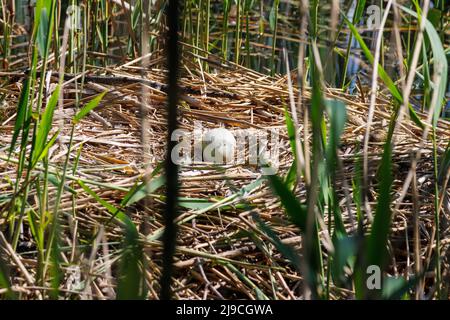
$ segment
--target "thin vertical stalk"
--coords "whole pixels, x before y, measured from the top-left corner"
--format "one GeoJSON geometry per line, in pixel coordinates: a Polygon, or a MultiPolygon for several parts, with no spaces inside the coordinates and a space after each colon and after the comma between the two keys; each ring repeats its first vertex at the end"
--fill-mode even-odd
{"type": "Polygon", "coordinates": [[[205,49],[208,54],[209,52],[209,41],[210,33],[209,35],[210,29],[210,15],[211,5],[210,1],[212,0],[207,0],[206,2],[206,6],[205,31],[205,49]]]}
{"type": "Polygon", "coordinates": [[[228,54],[228,19],[230,7],[230,0],[224,0],[223,7],[224,8],[223,13],[223,17],[222,38],[222,50],[223,58],[227,60],[228,54]]]}
{"type": "Polygon", "coordinates": [[[274,76],[276,67],[275,66],[275,51],[277,39],[278,25],[278,14],[279,0],[274,0],[274,8],[275,12],[274,16],[275,22],[273,33],[272,42],[271,64],[271,76],[274,76]]]}
{"type": "Polygon", "coordinates": [[[241,0],[237,0],[236,7],[237,8],[236,15],[236,21],[235,40],[235,64],[239,64],[240,45],[241,31],[241,5],[241,0]]]}
{"type": "Polygon", "coordinates": [[[245,14],[246,18],[246,59],[246,67],[249,68],[250,68],[250,36],[249,25],[250,21],[249,20],[250,10],[251,9],[246,6],[245,14]]]}
{"type": "MultiPolygon", "coordinates": [[[[197,18],[196,35],[196,40],[195,44],[197,48],[201,48],[200,43],[201,22],[201,18],[202,12],[201,7],[202,9],[202,0],[199,0],[199,2],[197,14],[197,18]]],[[[195,55],[196,54],[198,54],[198,49],[194,50],[195,55]]]]}
{"type": "Polygon", "coordinates": [[[371,126],[372,126],[374,112],[377,94],[378,67],[380,58],[380,53],[382,41],[382,37],[384,26],[387,20],[391,5],[393,0],[390,0],[387,5],[383,17],[378,33],[376,41],[375,53],[373,65],[372,84],[371,89],[371,93],[368,117],[366,126],[366,130],[364,138],[363,155],[363,198],[364,208],[369,219],[372,219],[371,211],[368,202],[368,189],[369,185],[368,176],[368,149],[371,126]]]}
{"type": "MultiPolygon", "coordinates": [[[[342,79],[341,88],[344,88],[346,84],[346,80],[348,64],[353,36],[350,32],[347,46],[345,58],[343,70],[343,75],[342,79]]],[[[363,11],[365,4],[366,0],[358,0],[355,11],[353,15],[352,23],[353,25],[357,25],[361,17],[361,12],[363,11]]]]}
{"type": "Polygon", "coordinates": [[[438,172],[438,159],[436,139],[436,130],[434,126],[432,128],[433,158],[434,173],[434,215],[436,235],[435,269],[436,279],[435,278],[437,298],[440,300],[442,295],[441,290],[441,261],[440,238],[441,234],[440,233],[439,197],[438,172]]]}

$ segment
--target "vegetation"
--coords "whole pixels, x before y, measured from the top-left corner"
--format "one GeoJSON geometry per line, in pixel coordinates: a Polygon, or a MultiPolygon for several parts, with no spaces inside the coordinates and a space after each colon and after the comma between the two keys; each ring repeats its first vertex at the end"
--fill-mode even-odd
{"type": "Polygon", "coordinates": [[[447,1],[397,1],[185,0],[66,0],[1,0],[0,29],[0,299],[449,299],[450,293],[450,130],[448,103],[449,11],[447,1]],[[175,163],[172,159],[178,141],[169,139],[178,127],[194,135],[199,121],[205,129],[222,127],[234,132],[250,130],[249,146],[238,152],[245,161],[221,164],[202,161],[175,163]],[[266,150],[258,149],[258,155],[277,152],[279,161],[251,164],[252,141],[262,141],[259,134],[277,132],[279,141],[270,141],[266,150]],[[277,174],[266,174],[274,168],[277,174]]]}

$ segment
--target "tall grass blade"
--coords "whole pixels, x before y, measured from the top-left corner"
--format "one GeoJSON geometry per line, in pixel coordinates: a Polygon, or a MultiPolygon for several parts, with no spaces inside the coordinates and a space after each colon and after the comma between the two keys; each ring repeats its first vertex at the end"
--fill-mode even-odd
{"type": "Polygon", "coordinates": [[[375,214],[370,235],[367,240],[367,265],[374,265],[383,270],[387,262],[387,253],[388,239],[391,222],[391,218],[392,212],[390,207],[391,201],[391,192],[393,180],[392,170],[391,147],[390,141],[387,141],[384,147],[379,173],[380,179],[378,196],[375,214]]]}
{"type": "Polygon", "coordinates": [[[272,188],[275,193],[280,199],[283,206],[290,220],[300,229],[302,233],[311,235],[312,239],[309,240],[311,245],[311,253],[308,258],[309,260],[304,262],[309,265],[309,274],[305,275],[310,283],[311,288],[317,288],[317,277],[320,276],[322,267],[320,246],[318,246],[319,242],[316,223],[313,223],[311,232],[307,233],[307,210],[306,205],[300,203],[282,180],[276,175],[269,175],[268,178],[272,188]]]}
{"type": "Polygon", "coordinates": [[[31,114],[28,110],[28,104],[30,93],[30,89],[31,81],[30,77],[27,77],[23,86],[17,108],[17,114],[13,133],[9,151],[9,158],[13,151],[19,135],[25,124],[25,123],[29,123],[30,117],[31,119],[31,114]]]}
{"type": "Polygon", "coordinates": [[[60,90],[59,84],[55,89],[51,96],[47,105],[43,113],[36,132],[35,141],[32,158],[33,166],[37,161],[38,157],[41,157],[41,154],[44,148],[50,131],[52,127],[52,123],[54,111],[58,101],[60,90]]]}
{"type": "Polygon", "coordinates": [[[91,111],[95,108],[96,108],[107,92],[105,91],[96,96],[83,107],[82,107],[74,117],[73,119],[73,123],[76,124],[91,111]]]}
{"type": "MultiPolygon", "coordinates": [[[[433,126],[436,127],[442,108],[445,104],[445,100],[444,98],[446,93],[448,77],[448,61],[439,35],[431,22],[425,17],[421,17],[421,19],[426,19],[425,24],[425,30],[429,40],[432,49],[434,60],[434,70],[440,74],[440,80],[438,84],[433,84],[433,89],[438,90],[438,94],[435,107],[434,108],[433,126]]],[[[417,18],[418,18],[417,13],[403,6],[399,6],[402,10],[417,18]]]]}
{"type": "Polygon", "coordinates": [[[141,269],[143,258],[142,246],[139,241],[139,234],[133,222],[125,213],[101,198],[96,193],[80,180],[78,180],[78,184],[90,195],[103,206],[120,222],[124,229],[125,237],[123,243],[123,249],[120,261],[120,270],[118,287],[117,292],[117,298],[120,300],[128,300],[143,299],[145,296],[145,291],[143,281],[143,273],[141,269]]]}
{"type": "MultiPolygon", "coordinates": [[[[403,98],[400,92],[392,80],[381,65],[382,64],[378,64],[378,73],[380,77],[386,85],[393,96],[400,104],[403,102],[403,98]]],[[[356,27],[344,16],[344,18],[351,31],[353,35],[360,45],[362,49],[364,54],[370,63],[374,64],[374,58],[372,54],[364,41],[358,31],[356,27]]],[[[418,116],[411,104],[409,104],[409,113],[411,117],[415,124],[419,126],[420,128],[424,128],[424,125],[418,116]]]]}
{"type": "Polygon", "coordinates": [[[285,182],[291,192],[293,190],[297,181],[297,159],[296,144],[295,129],[293,121],[286,108],[285,113],[285,115],[287,131],[290,145],[292,154],[294,155],[294,160],[285,178],[285,182]]]}
{"type": "Polygon", "coordinates": [[[293,247],[290,246],[283,243],[277,235],[257,214],[253,214],[252,216],[257,223],[262,232],[264,232],[273,242],[277,250],[287,258],[298,271],[301,271],[300,262],[300,257],[293,247]]]}

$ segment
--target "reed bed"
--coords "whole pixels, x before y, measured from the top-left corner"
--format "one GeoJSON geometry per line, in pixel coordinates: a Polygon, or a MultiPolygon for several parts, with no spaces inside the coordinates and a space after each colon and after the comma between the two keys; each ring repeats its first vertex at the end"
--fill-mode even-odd
{"type": "MultiPolygon", "coordinates": [[[[149,196],[133,204],[125,210],[138,229],[146,266],[145,281],[149,289],[148,298],[157,298],[160,274],[162,213],[164,202],[163,184],[157,182],[161,175],[150,177],[156,166],[164,159],[165,145],[161,138],[166,130],[165,92],[151,87],[146,112],[146,133],[151,150],[141,144],[141,101],[140,96],[142,73],[133,66],[120,65],[114,70],[95,70],[95,77],[138,79],[129,83],[102,84],[88,81],[94,73],[87,73],[82,95],[86,100],[100,92],[108,91],[95,111],[76,125],[69,162],[77,162],[77,170],[66,174],[68,191],[61,196],[60,207],[62,214],[60,222],[62,267],[61,296],[67,298],[87,298],[106,299],[115,297],[117,281],[115,276],[120,255],[118,248],[123,233],[117,225],[108,223],[112,215],[76,182],[84,181],[97,196],[115,206],[120,206],[120,201],[131,188],[143,180],[157,181],[149,196]]],[[[298,299],[301,295],[302,277],[273,245],[273,240],[261,231],[254,218],[255,214],[274,231],[281,242],[299,249],[303,244],[297,228],[289,222],[278,199],[272,192],[258,169],[247,165],[211,166],[193,164],[180,169],[180,183],[181,211],[175,259],[174,294],[177,299],[260,299],[298,299]],[[264,180],[252,188],[252,183],[259,179],[264,180]]],[[[210,74],[193,67],[191,54],[186,53],[183,62],[184,73],[180,81],[188,96],[180,106],[180,127],[191,131],[195,121],[201,121],[205,127],[281,129],[280,175],[286,174],[293,160],[286,131],[284,109],[289,100],[289,86],[286,77],[271,77],[231,64],[218,66],[216,72],[210,74]]],[[[355,229],[356,208],[345,204],[345,189],[352,194],[349,184],[355,171],[364,129],[364,118],[369,106],[364,100],[330,88],[325,97],[341,100],[347,105],[349,120],[345,128],[340,149],[345,169],[337,187],[345,227],[350,231],[355,229]]],[[[7,253],[15,256],[11,265],[13,290],[26,300],[44,297],[49,289],[35,283],[36,249],[29,225],[25,225],[16,251],[7,253]]],[[[412,195],[408,194],[393,215],[391,242],[393,250],[389,268],[393,274],[407,274],[411,267],[413,204],[412,195]]],[[[432,206],[432,147],[428,140],[422,146],[422,159],[417,163],[418,181],[419,224],[422,234],[420,255],[424,261],[432,243],[433,216],[429,214],[432,206]]],[[[413,153],[422,141],[420,128],[407,120],[396,135],[397,143],[392,156],[394,170],[393,203],[400,191],[409,168],[408,164],[413,153]]],[[[1,176],[2,212],[13,195],[15,159],[7,163],[7,147],[12,136],[14,109],[6,107],[2,129],[1,176]]],[[[377,168],[390,114],[390,100],[380,97],[374,118],[375,132],[369,144],[369,160],[373,168],[377,168]]],[[[59,135],[59,141],[49,151],[49,173],[55,178],[61,175],[71,129],[66,125],[59,135]]],[[[55,114],[54,123],[73,118],[75,82],[64,85],[65,105],[55,114]]],[[[450,137],[450,123],[440,120],[437,129],[437,151],[443,154],[450,137]]],[[[165,70],[152,69],[145,72],[144,78],[163,83],[165,70]]],[[[353,291],[330,287],[330,298],[352,298],[353,291]]],[[[40,205],[35,191],[30,191],[28,204],[30,212],[38,212],[40,205]]],[[[5,104],[14,104],[20,91],[11,89],[5,104]]],[[[375,183],[370,191],[372,207],[375,203],[377,193],[375,183]]],[[[447,251],[449,233],[443,233],[442,250],[447,251]]],[[[49,199],[55,199],[56,186],[49,184],[49,199]]],[[[448,224],[448,203],[444,208],[443,225],[448,224]]],[[[296,190],[297,197],[305,197],[305,185],[296,190]]],[[[305,103],[309,103],[310,90],[304,90],[305,103]]],[[[36,175],[44,170],[38,165],[36,175]]],[[[56,83],[59,78],[53,77],[50,82],[56,83]]],[[[4,217],[1,224],[8,225],[4,217]]]]}
{"type": "MultiPolygon", "coordinates": [[[[274,299],[450,299],[450,123],[445,116],[448,63],[448,16],[444,2],[382,1],[381,33],[361,24],[367,1],[304,1],[297,5],[289,1],[182,1],[177,17],[169,16],[176,1],[38,1],[24,12],[1,0],[0,141],[0,299],[274,299]],[[251,163],[251,145],[237,152],[243,161],[224,164],[195,161],[174,166],[166,156],[175,149],[166,139],[176,127],[195,136],[199,122],[204,130],[222,128],[234,133],[244,131],[253,135],[277,132],[277,141],[268,140],[267,151],[279,150],[276,174],[264,174],[271,164],[251,163]],[[380,268],[382,288],[369,289],[369,268],[380,268]],[[179,51],[175,51],[173,40],[178,40],[179,51]]],[[[190,140],[187,145],[194,151],[199,142],[190,140]]]]}

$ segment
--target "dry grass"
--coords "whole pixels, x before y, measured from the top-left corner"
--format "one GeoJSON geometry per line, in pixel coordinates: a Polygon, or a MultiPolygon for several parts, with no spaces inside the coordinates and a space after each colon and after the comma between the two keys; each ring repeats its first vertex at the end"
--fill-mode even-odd
{"type": "MultiPolygon", "coordinates": [[[[67,175],[67,185],[76,193],[65,192],[61,200],[62,249],[64,278],[61,294],[68,298],[85,298],[106,299],[115,297],[121,229],[109,222],[110,214],[76,183],[77,178],[89,182],[93,190],[104,199],[117,206],[129,188],[148,175],[164,157],[166,128],[165,92],[147,85],[149,94],[143,109],[141,95],[144,82],[140,81],[109,84],[88,81],[91,74],[140,78],[140,66],[129,65],[108,69],[91,69],[87,75],[82,98],[88,101],[92,95],[109,90],[100,106],[76,126],[71,159],[72,164],[81,149],[77,171],[67,175]],[[141,110],[146,110],[144,133],[149,146],[142,146],[141,110]],[[80,291],[83,282],[88,285],[80,291]]],[[[173,288],[175,297],[181,299],[257,299],[265,296],[276,299],[296,299],[302,295],[302,277],[275,248],[271,240],[256,225],[252,215],[257,212],[285,243],[300,249],[302,242],[297,229],[290,224],[278,200],[265,183],[243,194],[238,191],[261,177],[260,169],[246,165],[218,166],[195,164],[180,168],[180,196],[208,200],[209,210],[183,208],[180,216],[173,288]]],[[[285,127],[284,109],[289,100],[287,78],[272,78],[230,63],[214,65],[208,74],[201,70],[195,58],[186,51],[183,61],[183,75],[181,81],[184,95],[179,107],[181,128],[192,130],[197,119],[206,127],[281,129],[280,174],[286,173],[293,160],[285,127]]],[[[394,208],[409,169],[411,157],[422,142],[422,156],[417,165],[417,200],[408,192],[393,214],[391,241],[392,256],[389,272],[393,275],[407,275],[414,267],[413,237],[414,203],[418,203],[418,221],[420,233],[419,251],[422,263],[429,263],[433,228],[433,170],[431,141],[421,141],[422,130],[406,119],[396,133],[396,142],[392,158],[395,177],[393,189],[394,208]]],[[[355,229],[355,208],[351,199],[353,190],[344,188],[351,186],[357,157],[361,155],[368,109],[367,91],[351,96],[330,88],[324,95],[345,101],[349,116],[340,151],[344,167],[339,176],[338,195],[347,230],[355,229]],[[350,196],[351,205],[347,204],[346,193],[350,196]]],[[[148,298],[157,298],[159,289],[160,263],[162,248],[158,235],[162,228],[163,190],[159,189],[145,199],[128,208],[127,212],[139,230],[145,249],[145,278],[149,289],[148,298]]],[[[48,288],[35,284],[36,247],[26,220],[18,248],[15,252],[3,244],[4,253],[12,268],[13,289],[24,299],[45,298],[48,288]]],[[[21,81],[1,90],[8,93],[1,110],[0,143],[0,190],[2,199],[9,199],[13,194],[16,165],[5,161],[13,129],[15,110],[21,81]]],[[[370,179],[369,202],[374,205],[377,198],[375,173],[382,149],[391,111],[390,100],[380,94],[376,103],[369,149],[370,179]]],[[[74,113],[74,82],[68,79],[64,89],[64,110],[55,114],[55,130],[60,119],[67,123],[49,154],[50,173],[60,172],[67,150],[70,128],[67,124],[74,113]]],[[[450,218],[449,191],[447,187],[442,195],[441,238],[444,280],[450,278],[450,218]]],[[[437,132],[438,153],[443,152],[450,138],[450,122],[439,121],[437,132]]],[[[164,82],[165,70],[154,68],[145,72],[145,78],[160,83],[164,82]]],[[[353,297],[353,290],[331,287],[331,298],[353,297]]],[[[36,190],[31,189],[28,200],[31,210],[39,211],[36,190]]],[[[0,219],[0,227],[5,235],[8,231],[7,216],[0,219]]],[[[296,191],[300,199],[305,197],[305,186],[300,184],[296,191]]],[[[304,104],[309,105],[310,92],[304,89],[304,104]]],[[[0,212],[5,212],[9,201],[1,201],[0,212]]],[[[434,290],[425,281],[426,293],[434,290]]],[[[56,188],[50,184],[50,200],[56,188]]],[[[50,82],[57,83],[55,76],[50,82]]]]}

